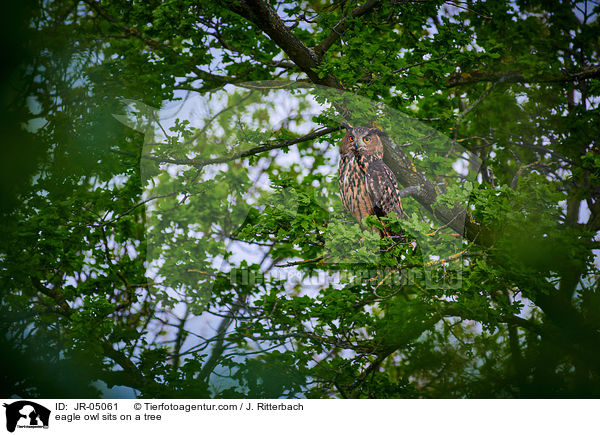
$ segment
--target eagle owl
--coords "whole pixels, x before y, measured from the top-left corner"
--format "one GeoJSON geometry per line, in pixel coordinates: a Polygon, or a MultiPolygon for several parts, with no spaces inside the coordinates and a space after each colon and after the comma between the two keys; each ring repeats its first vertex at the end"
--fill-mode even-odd
{"type": "MultiPolygon", "coordinates": [[[[384,148],[381,139],[382,131],[376,128],[354,127],[347,124],[343,124],[347,131],[340,145],[340,159],[338,176],[341,198],[344,207],[362,226],[362,219],[369,215],[382,217],[393,211],[399,219],[403,214],[397,181],[392,171],[383,161],[384,148]]],[[[380,233],[384,236],[390,236],[395,234],[385,229],[380,233]]]]}

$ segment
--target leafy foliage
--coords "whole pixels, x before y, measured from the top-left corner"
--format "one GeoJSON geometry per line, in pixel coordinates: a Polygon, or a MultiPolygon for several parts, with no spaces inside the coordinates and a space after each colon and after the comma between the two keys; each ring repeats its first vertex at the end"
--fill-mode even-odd
{"type": "Polygon", "coordinates": [[[600,290],[598,283],[600,204],[598,4],[592,2],[528,1],[504,2],[382,1],[366,2],[204,1],[136,2],[85,0],[81,2],[40,2],[15,11],[25,25],[7,27],[19,36],[2,89],[6,148],[3,152],[0,265],[1,343],[6,355],[0,384],[5,394],[34,397],[93,397],[131,394],[142,397],[334,397],[375,398],[410,397],[598,397],[600,393],[600,290]],[[343,211],[337,192],[337,149],[340,121],[382,127],[392,144],[386,157],[404,188],[415,187],[403,200],[406,217],[388,216],[383,221],[408,237],[380,239],[377,218],[354,223],[343,211]]]}

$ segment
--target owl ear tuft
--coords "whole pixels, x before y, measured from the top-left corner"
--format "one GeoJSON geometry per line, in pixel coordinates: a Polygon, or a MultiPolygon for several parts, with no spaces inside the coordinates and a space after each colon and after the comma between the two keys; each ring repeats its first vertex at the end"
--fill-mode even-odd
{"type": "Polygon", "coordinates": [[[341,125],[343,127],[347,130],[351,130],[353,127],[349,124],[345,122],[342,122],[341,125]]]}
{"type": "Polygon", "coordinates": [[[383,129],[379,123],[375,120],[371,122],[371,127],[376,129],[383,130],[383,129]]]}
{"type": "Polygon", "coordinates": [[[379,128],[372,128],[372,132],[378,136],[382,138],[389,138],[388,134],[386,132],[379,128]]]}
{"type": "Polygon", "coordinates": [[[388,135],[384,132],[384,130],[379,123],[375,120],[371,122],[371,130],[372,130],[374,134],[376,134],[381,137],[384,137],[388,135]]]}

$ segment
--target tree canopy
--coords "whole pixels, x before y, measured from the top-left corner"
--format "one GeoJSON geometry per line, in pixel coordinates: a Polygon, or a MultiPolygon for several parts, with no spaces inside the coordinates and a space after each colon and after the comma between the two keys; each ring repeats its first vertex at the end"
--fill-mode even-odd
{"type": "Polygon", "coordinates": [[[251,0],[167,1],[84,0],[29,2],[4,15],[6,69],[1,86],[5,145],[2,150],[0,282],[3,364],[0,384],[5,395],[27,397],[80,397],[313,398],[600,397],[600,291],[598,277],[600,241],[600,34],[598,1],[518,0],[511,2],[416,0],[301,2],[251,0]],[[338,194],[337,165],[342,122],[379,127],[387,134],[385,160],[400,181],[405,217],[387,216],[387,224],[406,233],[406,239],[379,238],[376,218],[358,224],[343,210],[338,194]]]}

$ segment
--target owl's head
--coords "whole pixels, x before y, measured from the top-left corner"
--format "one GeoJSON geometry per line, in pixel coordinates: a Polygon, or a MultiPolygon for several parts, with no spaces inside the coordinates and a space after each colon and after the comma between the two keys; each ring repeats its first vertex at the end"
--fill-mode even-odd
{"type": "Polygon", "coordinates": [[[373,155],[380,158],[383,158],[384,149],[381,137],[384,133],[380,130],[376,128],[362,127],[353,127],[345,123],[341,124],[347,129],[346,134],[343,139],[340,146],[340,152],[343,156],[348,153],[352,153],[368,155],[373,155]]]}

